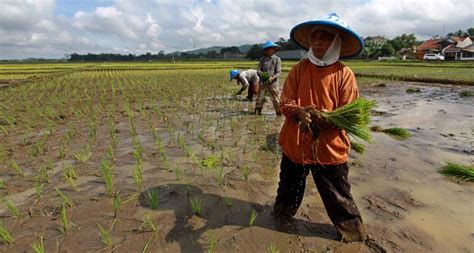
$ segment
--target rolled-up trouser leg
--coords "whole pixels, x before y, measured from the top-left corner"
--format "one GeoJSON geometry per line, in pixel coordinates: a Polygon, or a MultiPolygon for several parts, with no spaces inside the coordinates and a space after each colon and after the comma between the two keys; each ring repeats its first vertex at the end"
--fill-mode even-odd
{"type": "Polygon", "coordinates": [[[283,154],[283,155],[280,167],[280,179],[277,194],[276,200],[273,209],[273,214],[277,216],[284,217],[290,217],[295,215],[298,209],[301,204],[304,194],[305,190],[306,178],[309,173],[309,168],[304,166],[293,163],[288,157],[283,154]]]}
{"type": "Polygon", "coordinates": [[[265,102],[265,96],[267,89],[267,85],[263,84],[260,84],[259,90],[257,94],[255,106],[256,109],[262,109],[265,102]]]}
{"type": "Polygon", "coordinates": [[[281,115],[281,113],[279,107],[279,97],[280,97],[276,82],[275,84],[274,82],[270,87],[271,97],[273,105],[274,108],[277,115],[281,115]]]}
{"type": "Polygon", "coordinates": [[[330,166],[326,165],[322,166],[322,165],[313,166],[311,170],[313,177],[329,217],[339,233],[342,237],[342,239],[348,242],[359,241],[364,241],[366,238],[366,233],[361,216],[350,192],[350,184],[348,180],[348,167],[347,162],[343,164],[330,166]]]}

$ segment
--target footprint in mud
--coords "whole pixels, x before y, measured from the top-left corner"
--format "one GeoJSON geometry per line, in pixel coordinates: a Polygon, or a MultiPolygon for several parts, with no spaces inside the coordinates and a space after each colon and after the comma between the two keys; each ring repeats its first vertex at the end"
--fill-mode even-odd
{"type": "Polygon", "coordinates": [[[436,247],[437,243],[434,238],[424,232],[412,227],[403,227],[393,230],[385,226],[367,225],[366,227],[370,235],[366,243],[374,252],[432,252],[435,247],[436,247]]]}
{"type": "MultiPolygon", "coordinates": [[[[141,193],[139,197],[139,202],[142,207],[152,209],[152,205],[150,199],[150,192],[154,192],[158,200],[157,209],[153,209],[157,215],[168,215],[172,212],[176,219],[160,219],[160,224],[171,229],[165,232],[163,240],[169,243],[178,242],[182,252],[203,252],[204,245],[195,242],[188,238],[199,238],[205,235],[209,231],[214,231],[227,226],[225,233],[231,234],[240,233],[244,236],[249,236],[254,237],[256,236],[245,229],[249,229],[249,217],[252,212],[256,212],[257,216],[252,227],[264,228],[263,231],[276,231],[290,235],[328,239],[334,241],[337,237],[334,227],[330,224],[326,224],[297,219],[292,219],[292,225],[285,224],[281,224],[271,215],[272,209],[272,205],[264,205],[250,201],[243,200],[235,198],[225,197],[206,191],[221,191],[210,187],[204,187],[206,192],[199,188],[194,186],[182,184],[168,184],[150,188],[141,193]],[[198,201],[201,208],[197,215],[192,210],[190,204],[191,200],[198,201]]],[[[256,230],[251,230],[255,233],[256,230]]]]}
{"type": "Polygon", "coordinates": [[[391,189],[383,193],[377,193],[371,194],[365,197],[368,203],[367,209],[373,212],[378,218],[385,219],[399,219],[403,218],[406,213],[409,209],[414,208],[423,207],[424,205],[420,202],[416,200],[407,192],[402,191],[395,189],[391,189]]]}

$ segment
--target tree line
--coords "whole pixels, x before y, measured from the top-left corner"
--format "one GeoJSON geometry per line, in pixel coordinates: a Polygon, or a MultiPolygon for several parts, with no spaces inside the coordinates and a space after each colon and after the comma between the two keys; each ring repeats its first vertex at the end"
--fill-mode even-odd
{"type": "MultiPolygon", "coordinates": [[[[137,55],[133,54],[124,55],[120,54],[103,53],[99,54],[80,54],[74,53],[66,56],[66,60],[71,62],[108,61],[153,61],[160,60],[197,59],[223,59],[225,55],[231,54],[235,57],[239,58],[256,59],[261,58],[261,52],[260,48],[262,44],[254,44],[245,54],[236,46],[222,48],[218,51],[212,50],[206,52],[194,53],[187,52],[177,53],[170,53],[166,54],[163,50],[155,54],[149,52],[144,54],[137,55]]],[[[422,43],[412,34],[402,34],[392,39],[388,39],[380,36],[363,38],[365,45],[363,52],[357,57],[360,59],[376,59],[379,57],[400,57],[404,55],[409,58],[413,57],[415,47],[422,43]]],[[[281,46],[280,50],[296,50],[300,49],[295,42],[290,39],[279,38],[275,43],[281,46]]],[[[474,41],[474,28],[470,28],[466,31],[460,30],[456,32],[447,33],[447,36],[470,36],[474,41]]]]}

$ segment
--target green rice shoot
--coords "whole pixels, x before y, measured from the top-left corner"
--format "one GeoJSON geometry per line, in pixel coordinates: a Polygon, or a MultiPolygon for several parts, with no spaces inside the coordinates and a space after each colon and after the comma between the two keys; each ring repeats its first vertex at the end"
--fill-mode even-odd
{"type": "Polygon", "coordinates": [[[365,146],[362,144],[355,142],[351,141],[350,143],[352,150],[353,150],[357,153],[359,154],[363,154],[365,150],[365,146]]]}
{"type": "Polygon", "coordinates": [[[0,241],[3,243],[7,244],[11,244],[13,242],[13,238],[10,233],[4,225],[2,221],[0,221],[0,241]]]}
{"type": "Polygon", "coordinates": [[[324,118],[337,127],[346,131],[349,135],[353,137],[357,140],[362,140],[371,143],[371,138],[370,131],[368,126],[371,122],[370,115],[371,110],[376,106],[376,100],[369,100],[360,97],[348,104],[338,108],[330,112],[321,112],[321,114],[324,118]]]}
{"type": "Polygon", "coordinates": [[[474,166],[467,166],[462,164],[450,162],[446,162],[446,164],[439,173],[443,174],[443,175],[458,179],[459,180],[469,182],[473,182],[474,180],[474,166]]]}
{"type": "Polygon", "coordinates": [[[250,215],[249,222],[249,226],[253,226],[254,223],[258,214],[256,214],[258,213],[254,210],[253,209],[250,215]]]}
{"type": "Polygon", "coordinates": [[[396,128],[391,128],[385,129],[381,132],[383,132],[397,138],[402,139],[406,139],[410,137],[411,137],[411,135],[406,129],[400,128],[394,127],[396,128]]]}
{"type": "Polygon", "coordinates": [[[31,246],[35,253],[45,253],[44,242],[43,243],[43,238],[41,235],[39,238],[39,241],[34,242],[31,246]]]}
{"type": "Polygon", "coordinates": [[[474,96],[474,92],[468,90],[464,90],[464,91],[459,92],[459,96],[462,97],[470,97],[474,96]]]}

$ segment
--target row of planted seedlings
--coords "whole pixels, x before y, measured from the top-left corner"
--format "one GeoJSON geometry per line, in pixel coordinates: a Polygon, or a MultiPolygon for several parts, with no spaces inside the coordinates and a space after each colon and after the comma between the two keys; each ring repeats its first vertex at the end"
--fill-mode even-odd
{"type": "MultiPolygon", "coordinates": [[[[160,86],[149,86],[142,90],[133,86],[128,90],[129,81],[122,78],[116,78],[120,80],[113,80],[108,89],[100,86],[79,90],[75,87],[64,87],[64,79],[51,86],[55,92],[63,91],[62,96],[70,98],[79,95],[83,98],[77,104],[69,105],[68,123],[57,127],[49,126],[53,131],[63,135],[62,142],[56,151],[57,156],[53,155],[50,159],[60,158],[62,166],[63,181],[73,189],[77,188],[75,181],[78,177],[78,168],[83,164],[92,163],[99,164],[90,160],[94,154],[96,158],[92,160],[100,160],[100,174],[103,178],[107,191],[107,195],[112,198],[112,203],[114,211],[114,225],[122,198],[118,191],[113,189],[114,181],[113,163],[118,141],[116,126],[123,119],[117,119],[117,115],[124,114],[129,122],[130,132],[133,139],[134,150],[132,154],[136,162],[132,174],[138,193],[143,187],[142,154],[144,149],[136,135],[136,127],[130,103],[120,103],[124,101],[136,101],[135,105],[141,109],[137,115],[148,123],[151,129],[155,129],[151,119],[149,121],[150,113],[145,113],[152,107],[155,115],[160,119],[160,123],[165,124],[170,136],[176,133],[176,126],[169,122],[170,114],[153,106],[153,100],[157,99],[162,108],[170,108],[177,105],[181,111],[192,112],[191,107],[196,107],[197,115],[206,115],[199,106],[206,99],[194,97],[183,106],[179,107],[185,88],[175,93],[160,86]],[[103,144],[98,153],[94,149],[99,146],[94,140],[100,131],[107,132],[110,138],[108,142],[99,141],[103,144]],[[70,142],[76,141],[81,135],[84,139],[87,135],[87,141],[79,145],[70,142]],[[80,163],[69,165],[63,161],[70,159],[80,163]],[[147,97],[151,97],[149,106],[143,99],[147,97]],[[96,94],[93,101],[91,93],[96,94]],[[74,118],[81,118],[82,119],[75,122],[74,118]],[[104,119],[103,114],[109,115],[104,119]],[[68,152],[68,150],[75,150],[75,152],[68,152]],[[96,103],[94,108],[92,101],[96,103]],[[121,112],[118,108],[124,108],[121,112]]],[[[44,166],[35,177],[35,187],[37,191],[60,196],[64,203],[61,207],[61,229],[64,233],[68,231],[68,225],[73,223],[67,222],[67,209],[73,203],[60,188],[54,187],[54,192],[47,186],[50,175],[47,170],[54,166],[44,166]]],[[[200,168],[215,168],[218,160],[214,156],[198,157],[187,148],[186,143],[178,132],[176,140],[178,144],[200,168]]],[[[151,131],[158,151],[163,161],[168,165],[166,148],[161,140],[151,131]]],[[[98,224],[103,243],[112,246],[106,226],[98,224]]],[[[88,74],[90,78],[81,78],[81,82],[97,78],[99,82],[108,82],[115,77],[109,76],[102,80],[95,75],[88,74]]],[[[222,187],[224,177],[222,169],[216,169],[216,179],[222,187]]],[[[10,164],[20,178],[22,173],[21,167],[13,160],[10,164]]],[[[190,199],[192,210],[199,209],[198,200],[190,199]]],[[[178,180],[183,177],[179,167],[173,166],[178,180]]],[[[15,212],[11,201],[5,200],[13,214],[22,212],[15,212]]],[[[54,112],[50,112],[52,118],[62,123],[62,117],[55,116],[54,112]]],[[[215,91],[210,88],[204,95],[216,96],[215,91]]],[[[208,121],[205,116],[200,118],[197,122],[208,121]]],[[[150,224],[150,220],[144,219],[144,223],[150,224]]],[[[185,128],[184,131],[189,132],[194,130],[185,128]]],[[[54,138],[53,143],[62,138],[54,138]]],[[[71,195],[77,194],[72,190],[71,195]]],[[[120,76],[120,72],[113,74],[120,76]]],[[[18,129],[13,128],[12,133],[18,129]]],[[[48,147],[50,143],[43,145],[48,147]]],[[[149,199],[155,199],[151,195],[149,199]]],[[[29,131],[35,128],[30,127],[29,131]]]]}
{"type": "MultiPolygon", "coordinates": [[[[13,169],[12,178],[6,183],[2,180],[2,186],[7,196],[9,192],[21,191],[17,186],[17,181],[25,181],[26,188],[34,175],[34,185],[36,192],[35,205],[42,194],[52,193],[51,188],[54,188],[56,193],[66,199],[66,195],[58,188],[48,185],[51,176],[56,177],[57,173],[51,175],[48,170],[53,170],[55,160],[59,159],[63,172],[64,180],[72,189],[76,189],[76,181],[81,171],[81,164],[87,164],[94,154],[102,156],[101,151],[107,150],[107,157],[112,160],[117,141],[113,119],[109,121],[108,128],[111,140],[107,149],[101,145],[102,141],[95,141],[100,126],[104,131],[103,115],[108,113],[103,108],[112,109],[108,112],[113,118],[116,113],[114,104],[104,103],[110,92],[104,93],[93,101],[92,94],[88,93],[86,88],[79,90],[75,87],[67,87],[73,89],[60,89],[61,81],[44,84],[47,88],[51,88],[53,94],[59,90],[66,91],[60,95],[73,100],[77,96],[82,97],[78,106],[72,103],[65,109],[70,109],[69,113],[67,122],[59,122],[60,126],[55,126],[59,123],[52,120],[55,119],[63,119],[52,114],[56,113],[49,108],[45,110],[53,116],[48,123],[48,132],[44,136],[49,137],[40,140],[43,152],[28,152],[29,157],[25,160],[25,154],[17,156],[22,151],[21,146],[28,146],[30,141],[22,140],[15,142],[15,133],[28,132],[32,133],[38,129],[36,126],[28,126],[22,129],[15,123],[2,128],[6,141],[1,146],[9,146],[2,162],[7,160],[10,168],[2,167],[3,170],[13,169]],[[45,166],[41,166],[36,176],[32,168],[30,173],[25,173],[23,167],[35,167],[45,160],[49,160],[45,166]],[[74,164],[68,166],[64,159],[74,159],[74,164]],[[23,159],[27,162],[16,162],[23,159]],[[67,152],[70,150],[78,150],[74,152],[67,152]],[[31,174],[30,178],[25,177],[31,174]]],[[[8,210],[17,218],[22,217],[21,212],[10,199],[6,196],[3,201],[8,210]]],[[[108,163],[104,161],[100,167],[109,192],[112,179],[107,171],[108,163]]],[[[30,120],[35,123],[34,119],[29,118],[29,114],[19,115],[18,120],[30,120]]],[[[65,207],[70,205],[63,205],[61,212],[61,220],[65,221],[66,214],[65,207]]],[[[8,230],[2,225],[7,244],[11,242],[8,238],[8,230]]],[[[89,90],[95,94],[99,94],[100,84],[94,89],[89,90]]],[[[67,223],[63,222],[62,231],[67,231],[67,223]]],[[[30,103],[40,103],[43,101],[36,101],[31,97],[30,103]]],[[[51,96],[49,101],[60,103],[51,96]]],[[[126,91],[118,89],[120,93],[126,91]]],[[[54,108],[61,108],[61,106],[54,106],[54,108]]],[[[65,200],[64,203],[73,203],[65,200]]],[[[122,100],[118,97],[117,101],[122,100]]]]}

